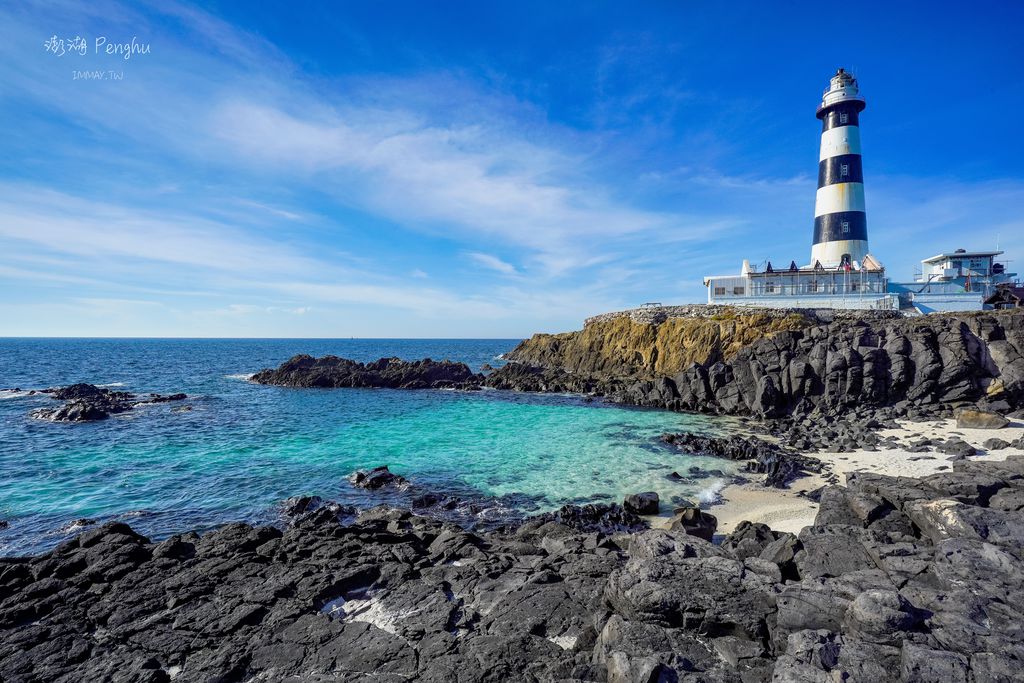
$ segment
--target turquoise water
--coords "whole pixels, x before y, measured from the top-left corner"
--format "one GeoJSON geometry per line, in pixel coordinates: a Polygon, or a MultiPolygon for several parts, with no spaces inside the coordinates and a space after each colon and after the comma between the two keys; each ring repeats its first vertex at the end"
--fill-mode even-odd
{"type": "Polygon", "coordinates": [[[726,461],[682,456],[661,445],[657,436],[666,431],[689,429],[720,431],[724,425],[709,418],[618,407],[576,396],[496,392],[292,389],[255,385],[245,380],[248,374],[277,364],[296,353],[335,354],[366,361],[383,356],[451,358],[478,368],[514,346],[517,340],[0,340],[0,388],[39,388],[86,381],[138,392],[187,392],[192,412],[172,413],[173,404],[140,407],[104,422],[60,425],[28,417],[33,408],[56,404],[48,396],[0,391],[0,516],[10,527],[0,531],[0,554],[36,553],[67,537],[66,525],[77,518],[122,519],[155,538],[190,529],[206,529],[230,520],[273,521],[276,503],[295,494],[312,494],[365,507],[390,500],[388,496],[353,490],[344,477],[356,468],[386,464],[424,490],[497,498],[483,516],[534,512],[572,503],[615,501],[631,491],[656,490],[665,498],[698,496],[722,485],[721,475],[674,483],[664,476],[674,470],[686,475],[690,467],[731,472],[726,461]]]}

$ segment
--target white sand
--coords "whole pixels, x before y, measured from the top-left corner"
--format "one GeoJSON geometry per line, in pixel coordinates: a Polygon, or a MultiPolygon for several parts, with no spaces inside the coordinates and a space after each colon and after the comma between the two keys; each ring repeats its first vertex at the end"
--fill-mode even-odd
{"type": "MultiPolygon", "coordinates": [[[[817,504],[796,494],[801,491],[812,491],[825,483],[818,474],[796,480],[788,490],[766,488],[756,483],[729,486],[722,490],[723,502],[708,510],[718,518],[718,533],[729,533],[742,520],[764,523],[776,530],[796,533],[805,526],[812,524],[818,508],[817,504]]],[[[809,453],[825,462],[828,471],[839,475],[839,483],[844,485],[846,472],[864,471],[895,476],[919,477],[952,469],[951,456],[940,452],[912,453],[901,448],[872,452],[860,450],[846,453],[809,453]]],[[[944,439],[956,435],[976,448],[981,455],[970,456],[970,460],[1003,460],[1009,455],[1024,454],[1020,449],[1007,448],[989,453],[982,448],[982,441],[995,437],[1011,442],[1024,435],[1024,425],[1019,420],[999,430],[957,429],[954,419],[925,422],[900,421],[901,428],[878,430],[881,437],[896,435],[904,443],[926,437],[940,437],[944,439]]]]}

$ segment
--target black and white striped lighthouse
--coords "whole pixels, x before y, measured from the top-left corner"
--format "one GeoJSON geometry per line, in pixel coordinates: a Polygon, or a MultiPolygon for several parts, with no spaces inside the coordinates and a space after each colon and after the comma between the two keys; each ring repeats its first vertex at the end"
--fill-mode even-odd
{"type": "Polygon", "coordinates": [[[868,253],[860,136],[858,122],[859,114],[866,106],[864,98],[860,96],[857,80],[841,67],[832,78],[817,110],[817,118],[822,121],[822,127],[815,212],[814,237],[811,259],[811,266],[818,264],[826,268],[834,268],[846,264],[855,265],[861,262],[868,253]]]}

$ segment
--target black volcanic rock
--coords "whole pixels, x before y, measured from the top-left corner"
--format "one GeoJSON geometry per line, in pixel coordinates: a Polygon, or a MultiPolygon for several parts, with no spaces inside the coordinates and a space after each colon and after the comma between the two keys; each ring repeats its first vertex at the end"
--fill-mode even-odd
{"type": "Polygon", "coordinates": [[[1024,668],[1021,627],[1024,622],[1024,513],[1012,508],[1024,496],[1024,456],[1010,456],[1003,462],[956,461],[951,477],[914,478],[851,474],[847,488],[825,487],[817,520],[797,537],[757,524],[741,523],[719,546],[680,531],[649,528],[618,506],[569,507],[530,519],[518,527],[481,534],[395,508],[377,507],[353,519],[333,513],[333,504],[310,497],[292,499],[284,506],[300,520],[286,529],[231,524],[201,536],[186,532],[154,544],[120,522],[94,527],[38,557],[0,558],[0,680],[21,682],[106,680],[457,681],[757,681],[1010,681],[1024,668]]]}
{"type": "Polygon", "coordinates": [[[66,401],[64,405],[57,408],[41,408],[32,412],[33,417],[59,422],[86,422],[107,419],[110,415],[126,412],[141,404],[148,403],[158,403],[183,400],[188,397],[182,393],[166,396],[151,393],[147,399],[141,400],[130,392],[116,391],[86,383],[79,383],[60,388],[43,390],[54,399],[66,401]]]}
{"type": "Polygon", "coordinates": [[[711,541],[717,528],[717,518],[709,513],[702,511],[697,507],[689,506],[676,508],[668,526],[669,530],[677,530],[696,537],[711,541]]]}
{"type": "Polygon", "coordinates": [[[627,495],[624,500],[623,504],[623,508],[628,511],[640,515],[654,515],[658,513],[659,509],[659,496],[656,492],[651,491],[627,495]]]}
{"type": "Polygon", "coordinates": [[[764,484],[771,487],[784,488],[794,479],[810,471],[820,471],[822,466],[820,461],[815,458],[794,453],[767,441],[752,437],[733,436],[721,438],[685,432],[674,434],[666,434],[661,437],[662,441],[687,454],[723,458],[736,461],[747,461],[746,467],[747,471],[765,474],[764,484]]]}
{"type": "Polygon", "coordinates": [[[426,359],[415,361],[403,361],[397,358],[383,358],[366,364],[330,355],[318,359],[308,355],[297,355],[286,361],[276,369],[265,369],[253,375],[251,380],[257,383],[280,386],[311,388],[385,388],[408,389],[448,388],[469,389],[478,388],[484,377],[474,373],[463,363],[426,359]]]}
{"type": "Polygon", "coordinates": [[[569,373],[559,369],[546,369],[519,363],[509,363],[488,374],[484,381],[485,386],[496,389],[530,392],[574,393],[587,394],[605,394],[617,387],[616,383],[569,373]]]}
{"type": "Polygon", "coordinates": [[[395,474],[390,471],[387,465],[373,468],[369,470],[358,470],[349,475],[348,479],[352,486],[359,488],[370,490],[377,490],[388,486],[402,488],[408,487],[409,483],[404,477],[395,474]]]}
{"type": "Polygon", "coordinates": [[[649,524],[638,515],[616,504],[589,504],[584,506],[567,505],[554,512],[545,513],[529,518],[523,525],[523,529],[534,529],[552,523],[564,526],[576,531],[609,534],[635,531],[648,528],[649,524]]]}
{"type": "Polygon", "coordinates": [[[936,314],[910,318],[870,311],[830,315],[831,322],[797,313],[807,320],[793,329],[780,329],[773,323],[784,311],[720,311],[721,320],[709,317],[711,308],[695,307],[687,315],[637,324],[626,319],[613,330],[600,321],[577,332],[555,335],[537,335],[508,354],[511,362],[487,377],[487,386],[526,391],[571,391],[603,394],[615,401],[637,405],[716,414],[752,415],[762,418],[815,415],[836,417],[858,410],[889,409],[888,416],[928,419],[951,416],[954,409],[975,408],[1011,414],[1024,403],[1024,311],[936,314]],[[725,328],[739,325],[736,317],[765,318],[762,332],[732,342],[728,348],[721,348],[725,328]],[[660,356],[679,354],[703,358],[658,376],[650,367],[660,356]],[[689,338],[684,330],[699,330],[689,338]],[[648,347],[657,338],[661,346],[648,347]]]}

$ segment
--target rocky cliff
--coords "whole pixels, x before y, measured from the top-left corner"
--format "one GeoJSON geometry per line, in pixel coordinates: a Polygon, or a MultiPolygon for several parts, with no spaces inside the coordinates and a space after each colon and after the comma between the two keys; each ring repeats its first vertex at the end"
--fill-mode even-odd
{"type": "Polygon", "coordinates": [[[487,383],[508,388],[531,388],[530,368],[535,376],[543,370],[546,387],[557,388],[561,376],[567,386],[590,385],[625,402],[676,409],[774,417],[793,413],[838,412],[853,406],[892,406],[898,414],[939,414],[974,402],[1003,412],[1019,406],[1024,398],[1024,313],[1006,311],[934,315],[912,318],[876,313],[834,315],[831,320],[820,313],[690,307],[681,313],[643,320],[626,313],[592,319],[581,331],[557,335],[537,335],[519,345],[508,357],[517,364],[490,377],[487,383]]]}
{"type": "Polygon", "coordinates": [[[643,309],[599,316],[589,319],[581,331],[558,334],[538,334],[523,342],[507,355],[509,360],[540,367],[561,369],[571,373],[612,377],[652,377],[676,374],[694,363],[707,364],[730,359],[746,346],[758,340],[780,332],[800,330],[822,322],[813,311],[786,311],[774,309],[740,309],[717,306],[688,306],[643,309]]]}

